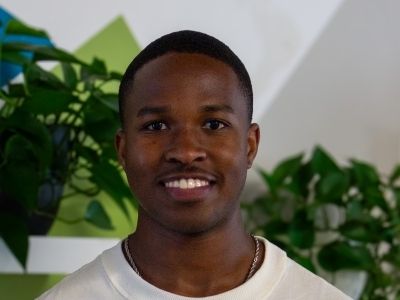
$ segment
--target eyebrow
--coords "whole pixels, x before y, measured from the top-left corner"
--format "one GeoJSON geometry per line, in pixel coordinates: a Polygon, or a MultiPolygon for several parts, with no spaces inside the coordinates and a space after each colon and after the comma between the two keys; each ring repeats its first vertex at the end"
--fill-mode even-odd
{"type": "Polygon", "coordinates": [[[150,115],[157,115],[165,113],[170,109],[166,106],[149,107],[147,106],[140,109],[137,114],[137,117],[142,117],[150,115]]]}
{"type": "Polygon", "coordinates": [[[231,106],[223,105],[205,105],[200,108],[200,112],[225,112],[233,114],[234,112],[233,108],[231,106]]]}

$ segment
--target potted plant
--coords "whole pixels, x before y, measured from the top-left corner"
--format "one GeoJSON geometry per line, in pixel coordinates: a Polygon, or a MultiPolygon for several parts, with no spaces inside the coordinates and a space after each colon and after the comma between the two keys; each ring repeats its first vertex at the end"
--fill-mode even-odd
{"type": "MultiPolygon", "coordinates": [[[[93,198],[101,191],[105,191],[129,218],[124,199],[128,199],[135,205],[131,192],[122,177],[113,144],[114,134],[119,127],[118,106],[118,98],[116,94],[110,94],[103,91],[104,85],[112,81],[119,81],[122,75],[108,71],[104,62],[96,58],[89,64],[82,61],[67,52],[52,46],[39,46],[25,43],[7,42],[7,35],[27,35],[39,37],[48,37],[44,31],[31,28],[16,20],[10,20],[5,26],[4,34],[2,38],[0,56],[2,65],[6,63],[22,67],[23,81],[18,83],[9,82],[0,89],[0,97],[4,102],[0,109],[0,236],[21,264],[25,268],[28,248],[28,234],[46,234],[56,216],[60,201],[72,195],[81,194],[93,198]],[[41,61],[52,61],[61,64],[62,76],[57,76],[39,66],[41,61]]],[[[106,211],[98,200],[93,199],[87,207],[86,214],[77,220],[64,220],[70,222],[85,221],[104,229],[113,229],[112,225],[106,211]]]]}
{"type": "Polygon", "coordinates": [[[373,165],[352,159],[348,166],[340,166],[320,147],[316,147],[310,159],[305,159],[303,153],[283,161],[270,174],[260,168],[259,172],[268,187],[268,193],[249,204],[243,204],[243,209],[248,213],[251,230],[262,235],[286,251],[288,256],[314,273],[321,269],[333,273],[340,270],[363,270],[369,274],[361,299],[386,299],[390,296],[398,300],[400,296],[400,185],[398,181],[400,177],[400,165],[396,166],[390,176],[380,176],[373,165]],[[325,236],[325,241],[318,241],[317,234],[325,236]],[[259,212],[264,212],[261,218],[259,212]]]}

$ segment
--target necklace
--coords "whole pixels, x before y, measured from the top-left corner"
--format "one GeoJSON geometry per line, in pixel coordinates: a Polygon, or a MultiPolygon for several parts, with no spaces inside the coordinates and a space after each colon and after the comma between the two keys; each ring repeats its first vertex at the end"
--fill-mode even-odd
{"type": "MultiPolygon", "coordinates": [[[[260,245],[258,239],[252,234],[249,235],[253,238],[254,242],[255,240],[256,248],[255,253],[250,269],[245,281],[246,283],[254,274],[255,269],[259,256],[259,251],[260,245]]],[[[133,269],[137,274],[139,277],[143,277],[140,274],[138,269],[130,253],[129,244],[129,239],[132,234],[130,234],[124,241],[124,246],[126,254],[129,260],[130,264],[133,269]]]]}

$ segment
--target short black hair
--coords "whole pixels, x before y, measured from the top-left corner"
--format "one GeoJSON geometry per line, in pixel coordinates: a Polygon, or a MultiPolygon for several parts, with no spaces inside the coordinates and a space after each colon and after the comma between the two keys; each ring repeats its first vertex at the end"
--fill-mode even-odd
{"type": "Polygon", "coordinates": [[[244,94],[246,102],[248,122],[250,123],[252,119],[253,107],[253,92],[250,77],[243,63],[229,47],[219,40],[209,35],[199,32],[188,30],[174,32],[163,36],[151,43],[140,52],[129,65],[122,78],[119,89],[119,112],[122,129],[124,126],[124,120],[125,102],[131,92],[132,92],[134,77],[137,71],[147,63],[163,55],[171,52],[186,53],[192,53],[203,54],[221,61],[230,66],[236,74],[241,88],[244,94]]]}

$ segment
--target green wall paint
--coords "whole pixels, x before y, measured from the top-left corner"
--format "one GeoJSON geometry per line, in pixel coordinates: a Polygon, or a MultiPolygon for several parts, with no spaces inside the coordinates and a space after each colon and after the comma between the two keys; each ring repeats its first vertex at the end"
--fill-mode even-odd
{"type": "MultiPolygon", "coordinates": [[[[133,58],[140,50],[139,46],[122,17],[118,17],[82,46],[74,52],[80,59],[90,62],[95,56],[105,61],[109,70],[116,71],[123,73],[130,62],[133,58]]],[[[101,194],[96,198],[104,204],[116,230],[110,231],[101,230],[87,223],[83,222],[73,225],[69,225],[56,221],[51,229],[49,233],[50,236],[111,237],[123,238],[135,229],[136,219],[136,212],[132,205],[127,204],[131,218],[129,222],[120,210],[106,194],[101,194]]],[[[15,300],[27,300],[33,299],[38,296],[61,280],[66,275],[16,275],[0,274],[0,299],[15,300]]],[[[68,219],[74,219],[83,215],[85,211],[86,206],[91,199],[83,197],[72,197],[64,200],[60,205],[59,215],[68,219]]],[[[107,86],[107,92],[117,92],[118,88],[118,84],[111,84],[107,86]]],[[[57,73],[57,67],[54,71],[57,73]]]]}

